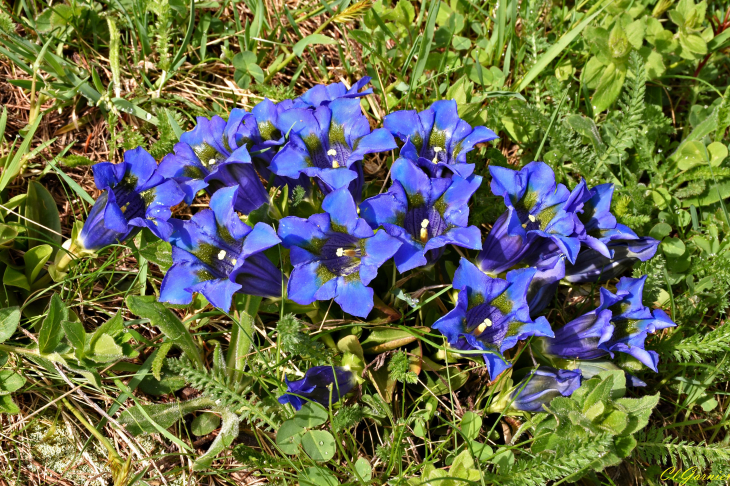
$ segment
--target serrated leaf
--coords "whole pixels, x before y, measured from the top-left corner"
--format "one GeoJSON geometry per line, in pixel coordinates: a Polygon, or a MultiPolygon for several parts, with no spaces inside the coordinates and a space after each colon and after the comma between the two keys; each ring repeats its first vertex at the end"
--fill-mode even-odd
{"type": "Polygon", "coordinates": [[[21,313],[20,308],[16,306],[0,309],[0,343],[1,343],[12,337],[16,330],[20,321],[21,313]]]}
{"type": "Polygon", "coordinates": [[[326,423],[329,417],[328,410],[318,403],[314,402],[307,402],[302,407],[294,416],[292,419],[297,425],[303,428],[313,428],[326,423]]]}
{"type": "Polygon", "coordinates": [[[165,362],[166,357],[173,345],[172,341],[164,341],[158,349],[151,365],[151,371],[153,376],[159,381],[161,381],[161,371],[163,366],[165,362]]]}
{"type": "Polygon", "coordinates": [[[51,298],[48,315],[44,320],[38,335],[39,351],[43,354],[52,352],[58,345],[63,335],[62,321],[68,320],[68,310],[65,304],[56,292],[51,298]]]}
{"type": "Polygon", "coordinates": [[[305,451],[314,461],[323,462],[331,460],[334,456],[336,451],[336,446],[334,438],[329,432],[317,430],[309,430],[302,436],[301,441],[302,446],[305,451]]]}

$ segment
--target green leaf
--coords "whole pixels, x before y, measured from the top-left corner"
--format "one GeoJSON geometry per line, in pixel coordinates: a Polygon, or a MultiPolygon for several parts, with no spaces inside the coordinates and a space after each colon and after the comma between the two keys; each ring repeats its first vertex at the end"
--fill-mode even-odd
{"type": "Polygon", "coordinates": [[[637,19],[626,26],[625,31],[628,41],[634,49],[640,49],[642,46],[645,33],[646,29],[646,24],[644,19],[637,19]]]}
{"type": "Polygon", "coordinates": [[[298,56],[302,56],[303,53],[306,48],[311,45],[329,45],[336,44],[336,40],[322,34],[311,34],[300,40],[294,45],[293,49],[293,53],[298,56]]]}
{"type": "Polygon", "coordinates": [[[220,431],[206,453],[195,461],[193,466],[193,470],[198,471],[207,470],[211,465],[213,460],[217,457],[219,453],[229,447],[239,434],[239,426],[240,418],[234,413],[225,409],[222,413],[222,425],[220,431]]]}
{"type": "Polygon", "coordinates": [[[103,334],[97,338],[93,345],[90,346],[90,359],[100,363],[106,363],[122,359],[124,356],[122,349],[115,341],[113,337],[108,334],[103,334]]]}
{"type": "Polygon", "coordinates": [[[725,29],[725,30],[713,38],[707,45],[708,51],[710,52],[714,52],[724,48],[730,43],[730,29],[725,29]]]}
{"type": "Polygon", "coordinates": [[[0,246],[11,246],[18,234],[18,231],[11,226],[6,225],[0,223],[0,246]]]}
{"type": "Polygon", "coordinates": [[[651,237],[661,241],[662,239],[670,234],[672,229],[670,225],[666,223],[662,222],[657,224],[650,230],[649,235],[651,237]]]}
{"type": "Polygon", "coordinates": [[[170,427],[179,419],[190,413],[215,406],[214,401],[206,397],[199,397],[188,401],[148,405],[138,405],[128,408],[123,411],[118,420],[120,424],[125,425],[128,432],[135,436],[144,433],[158,433],[157,427],[140,412],[139,408],[142,407],[150,419],[158,424],[161,428],[166,429],[170,427]]]}
{"type": "Polygon", "coordinates": [[[155,296],[129,296],[126,301],[129,310],[137,316],[149,319],[152,324],[160,329],[163,334],[184,352],[187,357],[200,368],[204,367],[199,350],[187,328],[183,324],[175,314],[161,303],[157,302],[155,296]]]}
{"type": "Polygon", "coordinates": [[[467,439],[473,440],[477,438],[479,434],[480,430],[482,426],[482,418],[474,412],[468,411],[463,415],[460,427],[461,431],[467,439]]]}
{"type": "Polygon", "coordinates": [[[652,395],[648,395],[638,399],[627,398],[623,398],[616,400],[616,404],[622,408],[622,410],[629,414],[629,422],[627,428],[623,430],[623,435],[629,435],[644,428],[647,424],[652,411],[658,403],[660,397],[659,393],[652,395]]]}
{"type": "Polygon", "coordinates": [[[628,414],[622,411],[618,410],[614,410],[601,422],[601,426],[609,429],[615,435],[619,435],[622,431],[626,429],[629,419],[628,414]]]}
{"type": "Polygon", "coordinates": [[[372,478],[372,467],[368,461],[364,457],[360,457],[355,463],[355,469],[360,479],[366,482],[370,481],[372,478]]]}
{"type": "Polygon", "coordinates": [[[39,349],[41,354],[49,353],[53,352],[60,342],[63,335],[62,321],[68,320],[68,310],[65,304],[61,299],[58,293],[54,293],[51,298],[48,314],[44,320],[38,335],[39,349]]]}
{"type": "Polygon", "coordinates": [[[460,51],[467,50],[471,48],[471,41],[467,38],[455,35],[452,39],[452,46],[456,51],[460,51]]]}
{"type": "Polygon", "coordinates": [[[442,3],[437,0],[431,0],[428,9],[428,14],[421,43],[419,50],[418,60],[410,78],[410,86],[411,91],[422,75],[426,66],[428,60],[435,31],[435,26],[438,14],[441,7],[442,3]]]}
{"type": "Polygon", "coordinates": [[[0,370],[0,394],[7,394],[15,391],[21,388],[25,384],[25,379],[20,375],[11,370],[0,370]]]}
{"type": "Polygon", "coordinates": [[[79,359],[83,359],[85,353],[86,337],[86,333],[82,324],[83,323],[72,321],[64,321],[62,323],[63,330],[70,344],[74,347],[76,356],[79,359]]]}
{"type": "Polygon", "coordinates": [[[709,155],[705,146],[701,141],[693,140],[688,140],[670,157],[677,162],[677,167],[681,170],[687,170],[697,166],[706,165],[707,161],[709,161],[709,155]]]}
{"type": "Polygon", "coordinates": [[[307,402],[302,407],[294,416],[292,419],[297,425],[303,428],[313,428],[326,423],[329,417],[328,410],[318,403],[314,402],[307,402]]]}
{"type": "Polygon", "coordinates": [[[99,340],[103,335],[108,335],[115,337],[120,333],[124,331],[124,322],[121,313],[117,312],[114,316],[106,321],[94,331],[91,337],[89,345],[90,347],[94,347],[97,340],[99,340]]]}
{"type": "Polygon", "coordinates": [[[160,346],[157,351],[151,365],[151,370],[152,374],[157,381],[162,381],[161,372],[167,355],[172,347],[173,343],[170,341],[164,341],[160,346]]]}
{"type": "Polygon", "coordinates": [[[336,446],[334,438],[329,432],[317,430],[310,430],[303,435],[301,439],[301,443],[306,453],[315,461],[322,462],[331,460],[334,456],[336,451],[336,446]]]}
{"type": "Polygon", "coordinates": [[[686,252],[686,247],[684,243],[680,238],[673,237],[671,238],[666,238],[661,244],[662,249],[667,257],[678,258],[682,256],[686,252]]]}
{"type": "Polygon", "coordinates": [[[714,167],[720,166],[724,160],[728,157],[728,147],[720,142],[713,142],[707,146],[707,150],[709,154],[709,160],[710,164],[714,167]]]}
{"type": "MultiPolygon", "coordinates": [[[[9,162],[6,160],[4,169],[0,178],[0,191],[3,191],[7,186],[18,174],[24,162],[24,158],[33,139],[36,131],[42,119],[42,113],[35,120],[33,124],[29,127],[25,133],[23,141],[13,157],[9,162]]],[[[37,184],[34,180],[31,184],[37,184]]]]}
{"type": "Polygon", "coordinates": [[[365,354],[375,354],[395,349],[413,342],[417,339],[413,334],[405,330],[391,328],[389,327],[377,327],[372,329],[369,335],[361,344],[365,354]]]}
{"type": "Polygon", "coordinates": [[[614,103],[620,94],[623,86],[626,75],[626,70],[619,68],[614,63],[610,63],[605,69],[601,77],[591,100],[593,107],[594,113],[599,113],[607,109],[610,105],[614,103]]]}
{"type": "Polygon", "coordinates": [[[31,181],[28,186],[27,197],[25,208],[25,217],[38,224],[27,223],[29,242],[31,248],[42,244],[40,240],[54,243],[59,247],[61,243],[61,225],[59,213],[55,201],[49,191],[39,183],[35,181],[31,181]]]}
{"type": "Polygon", "coordinates": [[[7,266],[3,275],[3,284],[7,286],[17,287],[25,290],[30,291],[30,285],[24,273],[9,266],[7,266]]]}
{"type": "Polygon", "coordinates": [[[20,321],[21,313],[20,308],[16,306],[0,309],[0,343],[1,343],[12,337],[16,330],[20,321]]]}
{"type": "Polygon", "coordinates": [[[135,104],[123,98],[112,98],[111,100],[115,107],[121,111],[128,114],[133,115],[142,120],[158,126],[159,122],[158,118],[135,104]]]}
{"type": "Polygon", "coordinates": [[[13,414],[18,414],[20,411],[19,407],[14,403],[10,395],[0,395],[0,413],[13,414]]]}
{"type": "Polygon", "coordinates": [[[606,4],[599,9],[586,17],[575,27],[572,30],[565,34],[542,55],[523,78],[515,91],[521,92],[559,55],[564,52],[569,44],[582,33],[585,28],[602,12],[609,3],[605,0],[597,5],[606,4]]]}
{"type": "Polygon", "coordinates": [[[160,239],[156,239],[156,241],[147,244],[139,249],[140,254],[149,261],[158,265],[163,272],[165,272],[173,265],[172,256],[171,244],[160,239]]]}
{"type": "Polygon", "coordinates": [[[32,284],[36,279],[38,275],[43,268],[45,264],[51,256],[53,252],[53,248],[49,245],[39,245],[27,251],[24,256],[25,268],[25,272],[28,283],[32,284]]]}
{"type": "Polygon", "coordinates": [[[292,419],[284,421],[278,430],[276,437],[276,444],[284,454],[293,455],[298,454],[302,436],[305,431],[305,429],[292,419]]]}
{"type": "Polygon", "coordinates": [[[191,430],[194,435],[199,436],[206,436],[215,430],[220,426],[221,420],[217,414],[210,412],[203,412],[194,419],[191,425],[191,430]]]}
{"type": "Polygon", "coordinates": [[[679,42],[682,49],[680,55],[684,58],[690,60],[698,59],[707,54],[707,44],[701,36],[694,34],[684,35],[680,33],[679,38],[679,42]]]}
{"type": "Polygon", "coordinates": [[[299,486],[339,486],[339,482],[337,479],[329,470],[322,467],[309,467],[298,474],[299,486]]]}

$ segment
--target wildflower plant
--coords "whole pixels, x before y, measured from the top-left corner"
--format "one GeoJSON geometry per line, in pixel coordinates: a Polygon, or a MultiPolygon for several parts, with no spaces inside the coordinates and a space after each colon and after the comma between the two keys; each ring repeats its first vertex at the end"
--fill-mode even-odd
{"type": "MultiPolygon", "coordinates": [[[[243,418],[276,434],[275,445],[283,455],[307,454],[314,461],[327,462],[337,454],[336,439],[320,427],[333,416],[338,424],[394,418],[389,402],[397,391],[420,394],[426,401],[464,386],[465,363],[487,376],[476,399],[482,410],[513,416],[552,411],[551,404],[584,401],[582,384],[609,377],[639,386],[643,383],[623,370],[658,369],[660,355],[646,346],[649,335],[675,325],[663,310],[646,308],[642,294],[645,278],[623,276],[634,262],[650,260],[657,248],[656,239],[639,236],[612,214],[613,184],[591,187],[581,178],[572,189],[559,182],[551,166],[538,160],[520,167],[477,166],[470,157],[498,137],[492,130],[460,119],[455,100],[439,100],[423,111],[403,110],[387,114],[379,128],[362,112],[361,100],[372,92],[365,77],[350,88],[341,83],[317,86],[294,100],[261,100],[250,112],[237,108],[224,117],[200,118],[158,165],[142,148],[128,151],[122,164],[101,163],[93,167],[97,185],[103,191],[72,248],[101,251],[104,246],[130,239],[141,226],[171,248],[158,296],[129,297],[129,310],[161,327],[171,342],[152,366],[158,379],[173,342],[185,355],[164,365],[203,393],[174,412],[179,414],[211,409],[223,419],[218,437],[194,466],[203,469],[236,437],[243,418]],[[209,306],[233,320],[227,357],[216,342],[211,368],[174,308],[196,313],[209,306]],[[545,309],[568,283],[585,283],[585,310],[565,324],[545,309]],[[486,175],[501,216],[480,227],[470,223],[470,206],[486,175]],[[366,181],[363,160],[369,157],[387,160],[390,186],[364,192],[366,181]],[[259,329],[266,315],[280,315],[274,339],[259,329]],[[172,207],[183,202],[191,208],[207,192],[209,208],[172,213],[172,207]],[[244,378],[247,367],[262,370],[258,379],[244,378]]],[[[128,408],[120,418],[134,433],[151,432],[174,418],[166,412],[157,414],[159,425],[149,422],[153,409],[128,408]]],[[[389,462],[403,450],[398,425],[378,449],[379,460],[389,462]]],[[[416,412],[409,426],[421,428],[438,401],[416,412]]]]}

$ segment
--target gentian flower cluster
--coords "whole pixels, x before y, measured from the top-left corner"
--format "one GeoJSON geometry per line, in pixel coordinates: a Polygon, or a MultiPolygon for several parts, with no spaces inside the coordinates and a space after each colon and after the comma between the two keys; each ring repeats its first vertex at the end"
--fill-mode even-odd
{"type": "MultiPolygon", "coordinates": [[[[478,145],[497,139],[497,134],[482,126],[473,127],[459,117],[455,100],[437,101],[423,111],[405,110],[387,114],[382,127],[373,128],[361,109],[360,98],[372,93],[366,77],[349,88],[342,83],[314,87],[296,99],[277,102],[265,99],[249,110],[233,109],[226,120],[220,117],[199,118],[196,128],[186,133],[159,165],[141,148],[126,152],[122,164],[101,163],[93,167],[97,187],[103,190],[79,236],[77,247],[89,252],[128,238],[144,227],[172,245],[172,266],[166,273],[160,291],[160,301],[187,306],[198,292],[214,306],[228,312],[235,293],[288,299],[302,306],[333,299],[345,313],[365,320],[374,308],[375,292],[371,286],[381,268],[392,260],[392,271],[447,275],[442,259],[449,247],[462,256],[452,279],[454,306],[431,326],[443,335],[449,353],[483,362],[492,381],[513,366],[520,341],[530,340],[541,366],[508,393],[515,409],[535,413],[556,396],[568,396],[617,352],[627,354],[657,372],[658,355],[644,346],[648,335],[675,325],[661,309],[651,310],[641,303],[645,278],[621,278],[614,287],[599,287],[600,304],[560,328],[541,315],[557,293],[558,285],[613,282],[636,262],[652,258],[659,243],[618,223],[611,211],[613,184],[589,188],[583,179],[572,190],[557,182],[553,170],[544,162],[532,162],[519,169],[489,167],[491,192],[504,202],[504,211],[483,239],[481,229],[469,223],[469,202],[483,183],[468,155],[478,145]],[[395,154],[389,173],[390,187],[364,200],[364,157],[395,154]],[[277,215],[256,210],[272,203],[282,186],[303,187],[309,210],[277,215]],[[184,201],[188,206],[201,193],[210,196],[210,206],[184,221],[171,217],[171,208],[184,201]],[[271,249],[280,244],[285,250],[275,266],[271,249]],[[585,364],[582,369],[558,369],[575,360],[585,364]]],[[[298,410],[308,399],[327,406],[351,391],[359,380],[344,366],[311,367],[299,381],[286,380],[287,392],[278,399],[298,410]]]]}

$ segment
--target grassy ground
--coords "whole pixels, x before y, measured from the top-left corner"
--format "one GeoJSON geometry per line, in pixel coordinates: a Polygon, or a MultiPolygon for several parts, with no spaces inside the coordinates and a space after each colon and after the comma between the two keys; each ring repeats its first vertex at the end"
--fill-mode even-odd
{"type": "MultiPolygon", "coordinates": [[[[730,124],[730,11],[723,1],[695,4],[691,0],[521,1],[286,2],[278,0],[187,2],[180,0],[75,1],[49,4],[44,0],[2,0],[0,21],[1,193],[0,269],[5,273],[0,294],[7,307],[23,305],[22,325],[0,351],[0,366],[20,374],[26,382],[0,412],[0,485],[63,484],[294,484],[311,463],[283,460],[266,441],[277,429],[251,417],[241,423],[236,455],[227,450],[206,468],[192,472],[193,463],[214,441],[219,428],[196,435],[192,415],[176,421],[163,433],[132,437],[118,424],[119,411],[139,403],[165,403],[201,396],[197,387],[143,376],[160,351],[163,335],[150,321],[128,312],[125,297],[157,294],[162,276],[156,247],[140,238],[82,262],[58,283],[47,272],[59,245],[71,237],[74,223],[85,220],[91,198],[98,197],[89,165],[103,160],[119,161],[124,150],[143,145],[159,160],[171,150],[181,131],[193,128],[196,116],[226,115],[234,107],[249,109],[266,96],[277,101],[298,95],[314,85],[371,77],[375,92],[362,105],[373,127],[391,110],[425,108],[436,99],[457,99],[462,119],[497,130],[500,140],[473,153],[479,174],[487,174],[487,164],[519,166],[533,160],[545,160],[570,188],[583,176],[592,184],[615,182],[614,214],[638,233],[664,240],[656,257],[633,272],[649,275],[645,301],[667,310],[679,327],[651,338],[648,347],[661,353],[659,374],[638,370],[634,361],[621,362],[649,384],[634,396],[661,395],[648,423],[622,460],[597,464],[560,449],[552,460],[530,452],[526,418],[483,413],[484,425],[473,438],[490,445],[479,483],[659,484],[661,471],[672,465],[728,474],[730,337],[725,324],[730,273],[725,236],[730,230],[724,201],[730,196],[727,128],[730,124]],[[55,293],[90,334],[120,311],[129,338],[120,356],[88,369],[73,369],[20,350],[43,338],[38,331],[53,309],[55,293]],[[39,243],[48,243],[53,254],[28,259],[39,243]]],[[[342,418],[343,456],[368,458],[377,484],[404,484],[407,477],[420,476],[427,459],[439,460],[437,468],[452,464],[465,412],[484,408],[489,381],[479,367],[465,360],[450,371],[467,372],[458,393],[453,380],[424,416],[404,411],[423,410],[422,397],[404,385],[392,386],[387,406],[372,389],[359,422],[342,418]],[[432,431],[426,442],[418,427],[432,431]]],[[[275,425],[288,417],[273,404],[282,376],[317,362],[317,342],[282,348],[277,303],[264,304],[255,323],[258,351],[248,372],[250,387],[238,392],[275,425]]],[[[233,318],[198,302],[176,313],[191,331],[206,363],[212,362],[217,343],[227,346],[233,318]]],[[[557,324],[569,321],[592,299],[589,288],[565,285],[545,315],[557,324]]],[[[484,183],[472,208],[472,220],[486,232],[503,209],[484,183]]],[[[328,336],[350,322],[325,308],[313,310],[309,332],[328,336]]],[[[364,165],[373,195],[384,185],[391,159],[372,157],[364,165]]],[[[363,484],[356,465],[343,460],[331,466],[341,484],[363,484]]],[[[424,300],[435,293],[424,276],[395,284],[424,300]]],[[[207,204],[201,199],[191,207],[176,207],[175,217],[187,217],[207,204]]],[[[590,435],[572,444],[591,455],[601,436],[589,447],[590,435]]]]}

